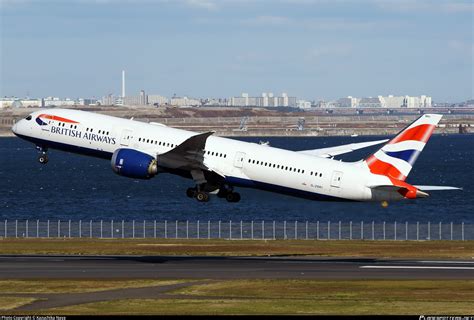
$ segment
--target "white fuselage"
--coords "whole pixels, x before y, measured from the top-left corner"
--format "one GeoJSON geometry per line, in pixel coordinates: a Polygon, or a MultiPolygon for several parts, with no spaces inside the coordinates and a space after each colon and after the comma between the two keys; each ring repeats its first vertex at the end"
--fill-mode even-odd
{"type": "MultiPolygon", "coordinates": [[[[206,142],[204,156],[204,166],[224,177],[226,182],[233,186],[252,187],[313,199],[326,200],[330,199],[367,201],[373,199],[369,184],[387,184],[386,177],[372,174],[363,162],[347,163],[258,144],[239,141],[220,137],[210,136],[206,142]]],[[[115,150],[122,148],[131,148],[155,157],[171,150],[197,133],[168,127],[158,124],[151,124],[83,111],[59,109],[52,109],[33,112],[31,120],[22,119],[12,128],[16,135],[39,146],[53,148],[110,159],[115,150]],[[35,121],[36,117],[45,113],[52,114],[59,118],[73,119],[76,123],[70,123],[52,119],[44,120],[46,124],[40,125],[35,121]]],[[[163,167],[164,171],[172,168],[163,167]]]]}

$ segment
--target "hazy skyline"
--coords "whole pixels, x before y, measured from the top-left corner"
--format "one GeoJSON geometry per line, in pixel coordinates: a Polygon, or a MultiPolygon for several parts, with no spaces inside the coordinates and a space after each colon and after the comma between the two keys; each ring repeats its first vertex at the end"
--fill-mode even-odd
{"type": "Polygon", "coordinates": [[[349,95],[360,97],[382,95],[431,95],[434,101],[462,101],[473,98],[474,49],[473,28],[474,5],[469,1],[379,1],[371,0],[349,1],[311,0],[215,0],[73,0],[69,1],[1,0],[1,62],[0,95],[39,96],[100,97],[109,93],[120,94],[121,69],[127,71],[127,95],[137,95],[140,89],[154,94],[205,97],[230,97],[247,91],[252,97],[269,91],[279,95],[283,92],[306,99],[332,99],[349,95]]]}

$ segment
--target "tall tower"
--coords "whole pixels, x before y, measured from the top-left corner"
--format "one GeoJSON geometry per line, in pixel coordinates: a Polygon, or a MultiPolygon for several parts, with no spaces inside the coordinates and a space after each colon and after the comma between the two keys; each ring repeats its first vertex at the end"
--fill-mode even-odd
{"type": "Polygon", "coordinates": [[[122,95],[121,95],[123,99],[125,96],[125,70],[122,70],[122,95]]]}

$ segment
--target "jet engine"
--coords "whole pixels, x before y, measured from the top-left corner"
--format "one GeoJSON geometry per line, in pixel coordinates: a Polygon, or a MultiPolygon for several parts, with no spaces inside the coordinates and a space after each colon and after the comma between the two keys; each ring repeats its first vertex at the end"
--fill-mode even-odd
{"type": "Polygon", "coordinates": [[[140,179],[149,179],[156,175],[158,171],[157,160],[153,157],[145,153],[132,149],[125,148],[121,148],[116,150],[113,154],[111,161],[113,171],[119,175],[131,178],[140,179]]]}

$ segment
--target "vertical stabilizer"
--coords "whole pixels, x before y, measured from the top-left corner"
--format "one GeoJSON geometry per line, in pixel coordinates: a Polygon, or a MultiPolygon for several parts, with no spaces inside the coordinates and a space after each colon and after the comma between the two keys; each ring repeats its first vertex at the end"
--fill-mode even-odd
{"type": "Polygon", "coordinates": [[[406,128],[399,133],[396,137],[391,140],[375,153],[365,160],[370,170],[374,174],[384,175],[390,178],[404,181],[410,172],[416,160],[432,134],[435,127],[441,119],[443,115],[433,114],[425,114],[419,118],[406,128]]]}

